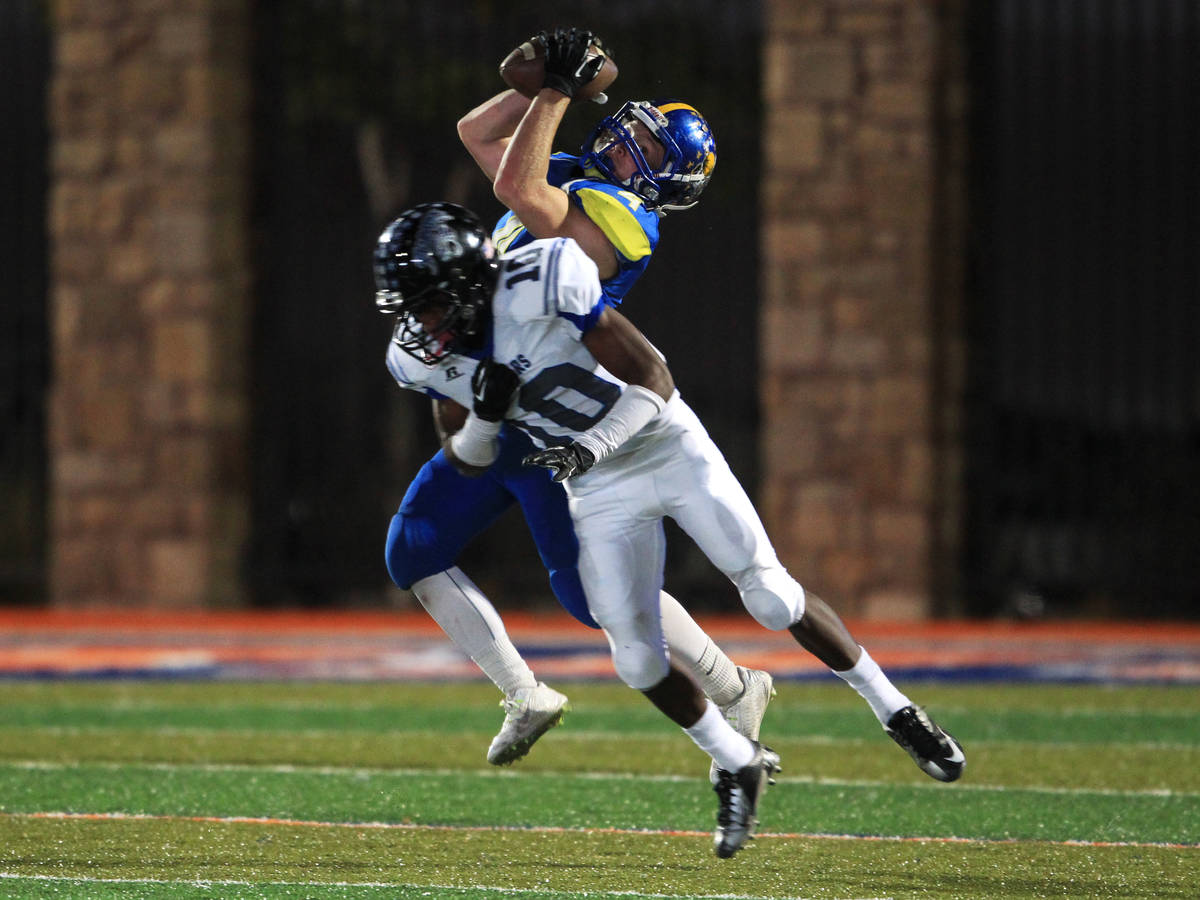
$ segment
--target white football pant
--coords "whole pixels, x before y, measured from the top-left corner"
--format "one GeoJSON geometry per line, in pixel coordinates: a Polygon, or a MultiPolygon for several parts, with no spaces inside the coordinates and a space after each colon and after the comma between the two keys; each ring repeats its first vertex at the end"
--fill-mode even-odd
{"type": "Polygon", "coordinates": [[[662,632],[659,603],[665,557],[664,515],[673,518],[713,563],[734,582],[749,613],[769,630],[783,630],[801,619],[804,611],[804,589],[782,568],[754,506],[693,411],[676,395],[662,415],[672,417],[672,429],[626,458],[619,453],[591,471],[566,482],[580,546],[579,569],[591,613],[608,635],[617,674],[629,686],[643,691],[657,684],[667,675],[669,660],[662,632]]]}

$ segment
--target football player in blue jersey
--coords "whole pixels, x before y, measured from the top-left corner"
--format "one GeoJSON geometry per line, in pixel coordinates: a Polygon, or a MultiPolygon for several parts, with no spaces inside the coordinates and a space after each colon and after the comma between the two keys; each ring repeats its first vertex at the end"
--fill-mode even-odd
{"type": "MultiPolygon", "coordinates": [[[[717,162],[715,142],[705,119],[689,104],[632,102],[599,123],[580,156],[552,154],[551,143],[573,94],[591,76],[581,74],[581,61],[593,36],[586,32],[562,29],[547,36],[546,85],[532,101],[511,90],[500,94],[461,118],[458,134],[509,210],[495,227],[493,241],[500,252],[512,252],[539,237],[572,237],[597,264],[606,303],[616,307],[646,266],[658,241],[658,220],[665,212],[695,205],[717,162]]],[[[513,644],[495,608],[456,564],[462,549],[515,502],[520,504],[557,599],[576,619],[594,628],[577,570],[578,544],[563,488],[544,472],[520,465],[533,446],[523,433],[506,426],[501,430],[499,455],[484,477],[470,480],[454,470],[441,450],[419,470],[390,526],[386,550],[387,569],[398,587],[410,589],[459,649],[471,657],[504,694],[505,722],[487,752],[491,764],[508,764],[525,755],[536,740],[560,720],[567,697],[538,681],[513,644]]],[[[774,688],[769,673],[735,666],[672,596],[661,594],[663,632],[671,653],[740,733],[754,740],[774,688]]],[[[442,440],[462,427],[466,410],[449,400],[448,384],[423,388],[433,399],[435,421],[442,440]]],[[[380,310],[389,311],[393,292],[377,258],[380,310]]],[[[446,378],[470,377],[471,370],[449,367],[446,378]]],[[[400,370],[390,367],[400,385],[411,388],[400,370]]],[[[393,340],[402,343],[401,321],[393,340]]]]}

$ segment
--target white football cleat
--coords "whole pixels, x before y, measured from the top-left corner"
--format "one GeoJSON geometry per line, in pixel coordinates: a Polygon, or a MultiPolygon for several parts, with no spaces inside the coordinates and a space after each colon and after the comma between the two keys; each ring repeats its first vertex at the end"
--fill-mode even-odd
{"type": "Polygon", "coordinates": [[[501,730],[492,741],[487,754],[487,761],[494,765],[508,765],[526,755],[537,740],[547,731],[560,723],[568,700],[566,696],[539,682],[535,687],[518,690],[514,695],[504,698],[500,704],[505,710],[506,714],[501,730]]]}
{"type": "MultiPolygon", "coordinates": [[[[719,707],[724,717],[735,730],[752,741],[758,741],[761,725],[767,706],[776,693],[771,674],[761,670],[754,670],[739,666],[737,670],[744,689],[740,696],[725,706],[719,707]]],[[[710,783],[716,785],[718,778],[718,768],[715,762],[710,765],[710,783]]]]}

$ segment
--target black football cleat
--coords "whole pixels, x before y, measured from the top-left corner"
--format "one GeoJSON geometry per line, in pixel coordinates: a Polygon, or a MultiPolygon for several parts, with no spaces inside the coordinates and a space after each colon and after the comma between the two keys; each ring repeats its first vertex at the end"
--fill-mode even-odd
{"type": "Polygon", "coordinates": [[[966,764],[965,756],[961,746],[957,740],[934,723],[922,708],[910,704],[893,714],[885,727],[885,731],[898,744],[907,751],[920,768],[931,777],[943,782],[952,782],[960,777],[966,764]]]}
{"type": "Polygon", "coordinates": [[[720,798],[716,831],[714,835],[714,848],[717,856],[723,859],[732,857],[753,835],[757,822],[757,805],[768,784],[775,784],[773,775],[781,770],[778,754],[754,741],[755,755],[750,763],[736,772],[720,770],[714,789],[720,798]]]}

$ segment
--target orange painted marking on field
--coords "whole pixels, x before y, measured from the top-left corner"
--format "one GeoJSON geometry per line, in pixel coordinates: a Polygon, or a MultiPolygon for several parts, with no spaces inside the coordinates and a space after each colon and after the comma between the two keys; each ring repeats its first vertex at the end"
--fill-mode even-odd
{"type": "MultiPolygon", "coordinates": [[[[422,610],[368,611],[193,611],[122,609],[44,610],[0,609],[0,675],[174,675],[205,674],[248,678],[467,679],[483,677],[422,610]]],[[[963,621],[891,622],[850,621],[854,634],[885,668],[948,671],[980,669],[998,672],[1019,667],[1053,677],[1084,676],[1184,682],[1200,682],[1200,624],[1145,622],[993,622],[963,621]]],[[[509,632],[519,647],[538,647],[538,670],[544,678],[615,679],[604,636],[562,613],[502,611],[509,632]]],[[[740,664],[768,669],[781,678],[828,674],[820,662],[797,647],[788,634],[766,631],[746,614],[700,615],[698,621],[740,664]]]]}
{"type": "MultiPolygon", "coordinates": [[[[89,632],[106,631],[124,634],[159,631],[232,632],[274,635],[305,633],[362,635],[391,632],[442,634],[433,620],[421,610],[377,611],[171,611],[148,609],[62,609],[40,610],[0,608],[0,630],[11,633],[32,631],[89,632]]],[[[964,620],[887,621],[847,619],[848,626],[861,638],[912,639],[923,641],[979,639],[988,642],[1036,642],[1056,643],[1065,640],[1107,643],[1143,642],[1161,645],[1200,645],[1200,624],[1185,622],[1089,621],[1005,622],[964,620]]],[[[543,634],[582,636],[597,634],[561,612],[536,613],[501,610],[507,626],[513,632],[528,631],[543,634]]],[[[746,614],[697,615],[697,621],[704,627],[729,638],[762,636],[766,631],[746,614]]]]}

